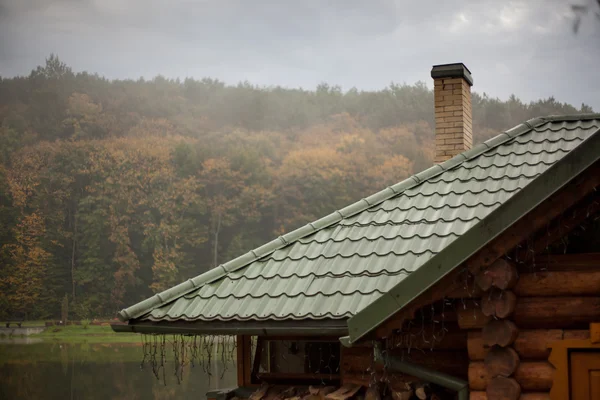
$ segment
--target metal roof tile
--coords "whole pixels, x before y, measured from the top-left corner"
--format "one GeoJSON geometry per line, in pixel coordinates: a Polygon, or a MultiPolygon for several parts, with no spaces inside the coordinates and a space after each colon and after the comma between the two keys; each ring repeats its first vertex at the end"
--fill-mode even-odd
{"type": "Polygon", "coordinates": [[[138,318],[155,321],[196,320],[228,320],[343,319],[351,317],[378,299],[463,235],[567,154],[600,127],[600,115],[577,117],[554,117],[531,120],[512,129],[449,160],[285,235],[219,267],[127,309],[119,313],[122,319],[138,318]]]}

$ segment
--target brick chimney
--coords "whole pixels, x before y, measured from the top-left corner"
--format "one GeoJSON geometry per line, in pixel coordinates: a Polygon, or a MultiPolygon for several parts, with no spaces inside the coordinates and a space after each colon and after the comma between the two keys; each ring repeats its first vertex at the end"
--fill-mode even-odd
{"type": "Polygon", "coordinates": [[[440,163],[447,160],[464,151],[469,150],[472,146],[472,121],[471,88],[473,80],[470,72],[464,64],[460,63],[436,65],[431,69],[431,76],[434,80],[435,126],[435,163],[440,163]]]}

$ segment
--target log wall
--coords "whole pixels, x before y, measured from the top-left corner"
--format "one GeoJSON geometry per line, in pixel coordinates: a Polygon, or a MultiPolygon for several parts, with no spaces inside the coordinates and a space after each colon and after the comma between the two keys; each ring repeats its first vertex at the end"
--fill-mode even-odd
{"type": "Polygon", "coordinates": [[[502,386],[509,380],[516,382],[520,388],[520,393],[512,393],[510,397],[531,400],[547,400],[553,383],[554,367],[548,361],[552,344],[564,340],[589,338],[589,323],[600,321],[600,254],[594,255],[561,255],[554,260],[549,256],[545,264],[551,266],[550,270],[533,272],[533,268],[520,269],[518,278],[512,287],[507,287],[505,292],[510,291],[510,296],[503,296],[498,289],[489,284],[489,276],[474,279],[477,284],[481,280],[483,286],[471,291],[476,297],[456,305],[457,324],[463,330],[468,331],[467,344],[469,363],[468,377],[472,400],[491,400],[495,390],[490,390],[493,374],[500,377],[493,383],[502,386]]]}

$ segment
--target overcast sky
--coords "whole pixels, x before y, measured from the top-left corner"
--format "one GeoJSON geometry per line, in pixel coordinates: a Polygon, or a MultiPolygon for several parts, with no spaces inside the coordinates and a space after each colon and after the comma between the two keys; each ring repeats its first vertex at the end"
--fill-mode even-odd
{"type": "Polygon", "coordinates": [[[0,76],[27,75],[51,53],[55,53],[76,71],[96,72],[110,78],[152,77],[159,74],[169,77],[215,77],[231,84],[246,80],[254,84],[312,88],[321,82],[339,85],[343,88],[380,89],[392,82],[411,83],[421,80],[431,86],[430,69],[433,64],[464,62],[473,74],[476,91],[505,99],[512,93],[527,101],[553,95],[559,100],[578,105],[584,102],[600,110],[600,21],[590,16],[583,20],[579,34],[573,34],[571,4],[596,0],[536,0],[514,1],[488,0],[470,1],[410,0],[128,0],[0,0],[0,76]]]}

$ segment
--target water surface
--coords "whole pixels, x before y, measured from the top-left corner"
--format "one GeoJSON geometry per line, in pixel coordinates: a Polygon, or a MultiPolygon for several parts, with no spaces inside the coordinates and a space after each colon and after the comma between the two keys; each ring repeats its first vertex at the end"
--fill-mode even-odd
{"type": "Polygon", "coordinates": [[[5,340],[0,345],[0,399],[103,399],[195,399],[204,400],[206,392],[211,389],[233,387],[236,383],[236,368],[231,360],[223,362],[223,358],[216,354],[210,363],[206,363],[204,368],[197,363],[193,368],[188,362],[183,369],[183,373],[179,373],[181,383],[175,375],[175,365],[172,352],[167,348],[164,371],[165,383],[162,379],[164,370],[159,370],[160,381],[156,378],[150,365],[140,366],[143,355],[141,343],[79,344],[66,344],[42,342],[15,341],[9,342],[5,340]]]}

